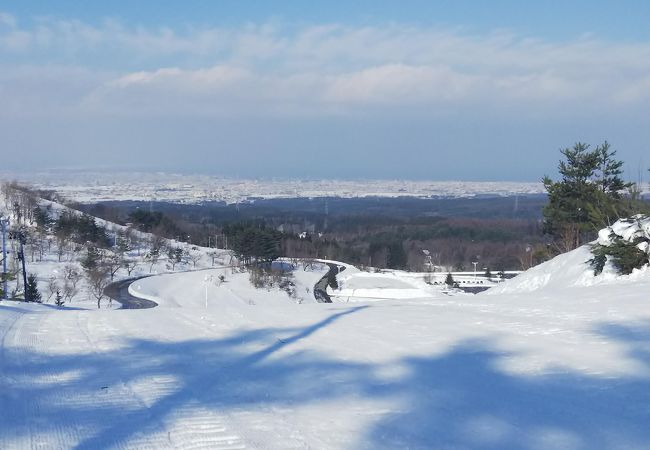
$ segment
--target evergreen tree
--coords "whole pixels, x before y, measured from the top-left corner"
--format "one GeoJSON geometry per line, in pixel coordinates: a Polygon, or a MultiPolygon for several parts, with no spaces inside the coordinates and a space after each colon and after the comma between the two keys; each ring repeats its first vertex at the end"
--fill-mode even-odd
{"type": "Polygon", "coordinates": [[[455,282],[451,273],[448,273],[445,280],[445,284],[449,286],[450,287],[454,286],[455,282]]]}
{"type": "Polygon", "coordinates": [[[598,158],[598,162],[596,176],[596,183],[602,193],[607,194],[616,199],[620,198],[620,192],[632,187],[633,183],[626,183],[621,179],[623,162],[615,159],[616,151],[610,150],[611,146],[606,140],[604,143],[596,148],[595,152],[598,158]]]}
{"type": "Polygon", "coordinates": [[[92,271],[98,267],[100,263],[101,259],[101,253],[97,248],[93,247],[88,247],[86,256],[81,260],[81,265],[86,272],[92,271]]]}
{"type": "Polygon", "coordinates": [[[606,142],[589,151],[589,145],[578,142],[573,147],[560,150],[565,159],[560,161],[558,169],[562,179],[554,183],[547,175],[542,181],[548,194],[548,203],[543,210],[544,218],[544,231],[553,236],[560,251],[568,251],[578,247],[583,242],[593,237],[598,230],[624,215],[631,213],[634,207],[621,197],[621,191],[630,187],[631,183],[625,183],[621,178],[623,162],[615,159],[615,151],[611,150],[610,144],[606,142]]]}
{"type": "Polygon", "coordinates": [[[407,256],[404,250],[402,242],[399,240],[393,240],[388,246],[388,256],[387,267],[397,269],[402,269],[407,267],[407,256]]]}
{"type": "Polygon", "coordinates": [[[42,303],[42,297],[40,292],[38,289],[38,285],[36,276],[34,274],[30,274],[27,279],[27,285],[25,288],[25,300],[28,301],[42,303]]]}
{"type": "Polygon", "coordinates": [[[38,206],[35,207],[33,212],[34,220],[38,229],[43,230],[47,230],[51,228],[53,221],[47,209],[42,208],[38,206]]]}
{"type": "Polygon", "coordinates": [[[124,231],[120,230],[116,236],[116,253],[118,253],[123,256],[131,250],[131,244],[129,239],[127,235],[124,231]]]}
{"type": "MultiPolygon", "coordinates": [[[[626,275],[632,273],[633,270],[641,268],[650,262],[650,256],[647,250],[650,246],[650,238],[648,233],[635,233],[632,238],[628,239],[616,234],[612,231],[609,236],[610,242],[604,245],[598,243],[591,245],[591,250],[594,257],[589,261],[594,271],[594,275],[599,275],[603,270],[607,261],[610,261],[618,273],[626,275]]],[[[642,220],[648,220],[647,216],[640,215],[633,218],[622,220],[628,223],[638,222],[638,229],[643,229],[642,220]]]]}
{"type": "Polygon", "coordinates": [[[272,261],[280,256],[280,244],[282,233],[271,228],[267,228],[263,225],[251,224],[240,224],[227,225],[224,229],[224,233],[228,239],[229,245],[240,257],[244,264],[249,265],[254,261],[266,263],[272,261]]]}
{"type": "Polygon", "coordinates": [[[54,227],[55,233],[64,240],[71,240],[77,243],[82,244],[92,243],[92,245],[104,248],[109,247],[109,240],[105,228],[98,225],[93,217],[85,214],[80,215],[66,210],[61,213],[54,227]]]}

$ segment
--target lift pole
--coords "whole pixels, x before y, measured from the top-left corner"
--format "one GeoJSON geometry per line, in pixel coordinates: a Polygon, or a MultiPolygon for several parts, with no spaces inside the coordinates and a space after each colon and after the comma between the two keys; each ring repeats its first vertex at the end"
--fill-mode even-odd
{"type": "Polygon", "coordinates": [[[3,238],[2,247],[3,269],[3,293],[2,298],[6,300],[8,299],[8,289],[7,258],[6,244],[7,234],[7,228],[9,224],[9,218],[0,217],[0,225],[2,233],[2,240],[3,238]]]}
{"type": "Polygon", "coordinates": [[[26,237],[25,232],[22,228],[18,233],[19,242],[20,244],[19,257],[22,263],[23,286],[24,292],[24,300],[27,302],[31,300],[28,296],[27,283],[26,264],[26,260],[24,250],[24,245],[26,242],[26,237]]]}

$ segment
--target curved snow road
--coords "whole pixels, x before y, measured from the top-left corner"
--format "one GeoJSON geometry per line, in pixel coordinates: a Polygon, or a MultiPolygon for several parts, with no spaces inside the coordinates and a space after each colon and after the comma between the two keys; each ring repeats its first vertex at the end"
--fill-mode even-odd
{"type": "MultiPolygon", "coordinates": [[[[122,304],[121,309],[148,309],[158,306],[156,302],[131,295],[128,290],[129,285],[138,280],[152,276],[153,275],[144,275],[146,276],[135,277],[113,282],[106,287],[104,291],[107,296],[122,304]]],[[[346,269],[344,266],[340,266],[328,262],[329,270],[316,284],[313,290],[315,299],[320,303],[333,303],[327,291],[327,288],[331,274],[334,272],[337,274],[346,269]]],[[[210,270],[208,269],[199,269],[202,270],[210,270]]]]}
{"type": "Polygon", "coordinates": [[[104,291],[106,295],[122,304],[121,309],[146,309],[158,306],[157,302],[136,297],[130,294],[128,290],[129,285],[138,280],[143,278],[147,278],[149,275],[146,276],[136,277],[114,282],[107,286],[104,291]]]}

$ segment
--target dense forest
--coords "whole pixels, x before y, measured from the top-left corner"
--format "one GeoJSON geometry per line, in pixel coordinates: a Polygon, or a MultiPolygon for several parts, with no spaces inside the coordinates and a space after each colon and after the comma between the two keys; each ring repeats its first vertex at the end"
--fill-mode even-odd
{"type": "Polygon", "coordinates": [[[456,270],[469,270],[474,260],[483,268],[494,270],[525,269],[548,258],[548,241],[542,234],[542,212],[546,196],[521,196],[515,197],[442,198],[429,199],[409,198],[362,198],[352,199],[332,198],[259,200],[233,205],[214,203],[196,205],[138,202],[112,202],[93,205],[75,205],[87,213],[125,224],[130,222],[135,228],[202,245],[235,248],[238,244],[233,229],[266,239],[264,245],[269,255],[280,254],[292,257],[314,257],[336,259],[359,265],[420,271],[428,264],[456,270]]]}

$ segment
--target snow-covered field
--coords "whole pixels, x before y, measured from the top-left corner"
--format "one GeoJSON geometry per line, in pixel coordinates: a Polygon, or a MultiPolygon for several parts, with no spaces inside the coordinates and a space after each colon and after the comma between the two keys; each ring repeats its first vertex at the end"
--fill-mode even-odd
{"type": "MultiPolygon", "coordinates": [[[[345,270],[339,273],[337,277],[338,283],[337,289],[328,288],[328,293],[334,302],[363,302],[396,299],[423,299],[438,298],[450,295],[465,295],[462,291],[455,289],[450,289],[445,283],[447,272],[436,272],[422,273],[388,269],[372,271],[361,271],[356,268],[348,266],[345,270]]],[[[490,287],[496,285],[503,280],[496,277],[489,280],[482,276],[465,272],[455,272],[453,278],[459,286],[468,287],[490,287]]]]}
{"type": "Polygon", "coordinates": [[[426,284],[423,279],[417,279],[404,272],[394,271],[382,273],[370,273],[351,270],[345,270],[338,276],[338,289],[327,289],[334,302],[357,302],[392,299],[409,299],[438,297],[443,295],[444,286],[434,286],[426,284]]]}
{"type": "MultiPolygon", "coordinates": [[[[138,281],[133,289],[158,299],[162,306],[147,310],[60,310],[44,305],[1,302],[0,311],[0,448],[94,448],[447,449],[650,449],[650,275],[647,270],[623,278],[606,275],[601,283],[586,283],[589,272],[582,248],[512,279],[485,295],[440,296],[361,303],[298,304],[281,291],[262,291],[257,299],[238,274],[226,273],[224,283],[208,286],[208,308],[205,304],[205,275],[210,271],[160,276],[138,281]]],[[[371,277],[354,281],[369,289],[378,289],[371,277]]],[[[318,274],[308,274],[300,283],[310,284],[318,274]]]]}

